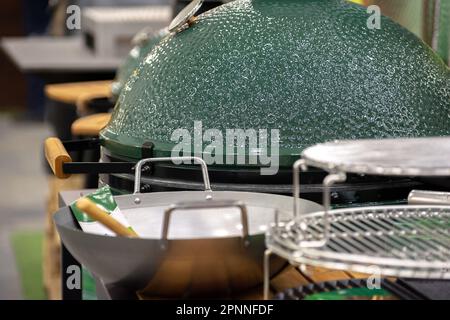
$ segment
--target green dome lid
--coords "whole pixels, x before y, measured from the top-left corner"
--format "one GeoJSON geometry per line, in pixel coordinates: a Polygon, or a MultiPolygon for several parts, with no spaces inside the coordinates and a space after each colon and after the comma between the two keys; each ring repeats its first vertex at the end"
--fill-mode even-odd
{"type": "Polygon", "coordinates": [[[121,91],[125,83],[139,64],[144,58],[161,40],[164,37],[169,33],[167,29],[163,29],[156,32],[148,32],[148,30],[144,29],[136,35],[136,36],[133,40],[134,45],[123,63],[117,71],[115,79],[112,86],[112,92],[113,96],[117,98],[121,91]]]}
{"type": "Polygon", "coordinates": [[[194,24],[182,32],[171,34],[149,53],[129,79],[117,102],[111,121],[101,134],[107,147],[113,152],[138,158],[142,156],[139,148],[152,143],[154,155],[169,155],[174,143],[170,139],[175,129],[182,128],[194,132],[194,121],[202,121],[203,129],[218,129],[224,132],[227,128],[280,129],[280,166],[290,166],[304,148],[317,143],[337,139],[436,136],[450,135],[450,71],[432,49],[411,33],[388,18],[382,17],[381,29],[368,29],[367,22],[369,15],[364,7],[341,0],[237,0],[200,15],[194,24]]]}

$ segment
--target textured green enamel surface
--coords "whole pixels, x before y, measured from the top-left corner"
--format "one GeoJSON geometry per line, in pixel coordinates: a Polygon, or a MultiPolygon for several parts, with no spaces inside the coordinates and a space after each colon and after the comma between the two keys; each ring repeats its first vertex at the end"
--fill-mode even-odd
{"type": "Polygon", "coordinates": [[[113,89],[113,95],[118,96],[123,87],[127,80],[139,64],[150,51],[160,42],[162,38],[168,34],[168,30],[164,29],[151,36],[148,40],[141,43],[133,47],[123,63],[117,71],[115,82],[113,89]]]}
{"type": "Polygon", "coordinates": [[[155,143],[155,151],[170,150],[170,137],[176,128],[185,128],[193,132],[194,120],[202,120],[204,129],[214,128],[224,131],[228,128],[280,129],[281,165],[290,165],[305,147],[321,142],[338,139],[433,136],[448,135],[450,131],[450,71],[433,51],[414,35],[389,19],[383,17],[380,30],[370,30],[367,26],[368,15],[365,8],[340,0],[237,0],[199,15],[198,22],[185,31],[167,37],[147,55],[127,82],[119,98],[110,123],[101,134],[112,151],[123,152],[126,148],[128,155],[139,156],[139,150],[131,151],[148,141],[155,143]]]}

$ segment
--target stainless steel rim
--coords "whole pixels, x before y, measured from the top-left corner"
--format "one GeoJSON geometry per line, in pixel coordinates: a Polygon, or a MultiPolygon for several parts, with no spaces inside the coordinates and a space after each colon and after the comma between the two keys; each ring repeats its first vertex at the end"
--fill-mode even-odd
{"type": "Polygon", "coordinates": [[[302,157],[306,165],[321,168],[332,173],[337,172],[344,172],[362,174],[397,176],[418,176],[435,177],[450,176],[450,138],[448,137],[435,137],[431,138],[411,138],[397,139],[367,140],[347,140],[337,141],[319,144],[306,149],[302,153],[302,157]]]}

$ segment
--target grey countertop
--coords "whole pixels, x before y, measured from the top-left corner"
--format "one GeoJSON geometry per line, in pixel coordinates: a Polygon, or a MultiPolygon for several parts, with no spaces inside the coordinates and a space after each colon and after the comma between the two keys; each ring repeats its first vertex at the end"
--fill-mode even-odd
{"type": "Polygon", "coordinates": [[[98,57],[84,45],[81,36],[65,37],[35,36],[37,37],[19,37],[1,38],[1,45],[2,48],[14,62],[22,72],[52,72],[56,73],[71,72],[107,72],[116,70],[124,58],[118,57],[98,57]]]}

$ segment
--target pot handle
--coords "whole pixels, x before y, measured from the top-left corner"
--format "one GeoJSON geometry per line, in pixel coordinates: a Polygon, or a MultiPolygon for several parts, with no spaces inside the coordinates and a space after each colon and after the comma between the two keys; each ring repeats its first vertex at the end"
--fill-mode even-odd
{"type": "Polygon", "coordinates": [[[141,176],[142,166],[147,163],[162,162],[171,162],[175,160],[180,161],[192,161],[200,165],[202,169],[202,173],[205,191],[208,192],[212,192],[210,184],[209,176],[207,167],[206,162],[202,159],[198,157],[164,157],[160,158],[149,158],[143,159],[138,162],[135,167],[135,175],[134,190],[133,194],[139,194],[140,192],[141,176]]]}
{"type": "Polygon", "coordinates": [[[80,198],[76,203],[76,207],[85,213],[93,219],[99,222],[106,227],[118,235],[121,236],[133,238],[137,238],[138,236],[134,231],[126,227],[112,217],[106,212],[100,208],[92,201],[87,198],[80,198]]]}
{"type": "Polygon", "coordinates": [[[61,142],[60,138],[52,137],[46,140],[44,144],[45,154],[48,162],[54,173],[58,178],[63,179],[70,177],[71,174],[99,174],[122,173],[134,173],[135,164],[131,162],[73,162],[68,152],[74,151],[97,150],[99,147],[101,140],[100,138],[90,138],[79,140],[74,140],[61,142]]]}
{"type": "Polygon", "coordinates": [[[181,210],[209,209],[230,208],[237,208],[240,210],[242,227],[242,238],[244,247],[249,245],[248,237],[249,238],[248,214],[247,209],[244,203],[240,201],[228,200],[204,200],[206,201],[185,202],[172,205],[164,211],[162,233],[161,237],[164,249],[167,248],[169,225],[171,216],[174,211],[181,210]]]}
{"type": "Polygon", "coordinates": [[[72,162],[71,158],[60,139],[55,137],[51,137],[46,139],[44,144],[45,154],[47,161],[56,177],[63,179],[69,178],[71,174],[65,174],[63,168],[63,164],[72,162]]]}

